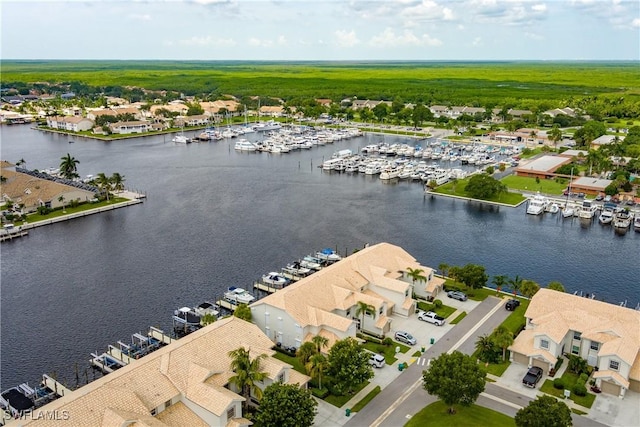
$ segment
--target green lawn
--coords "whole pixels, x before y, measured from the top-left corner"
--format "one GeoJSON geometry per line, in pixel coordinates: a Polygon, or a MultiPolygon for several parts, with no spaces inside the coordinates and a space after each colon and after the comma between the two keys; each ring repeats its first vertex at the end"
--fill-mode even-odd
{"type": "Polygon", "coordinates": [[[507,352],[507,359],[506,361],[502,361],[499,363],[491,363],[485,366],[484,364],[482,365],[487,373],[500,377],[506,370],[510,365],[511,362],[508,360],[508,356],[509,352],[507,352]]]}
{"type": "MultiPolygon", "coordinates": [[[[572,390],[569,398],[577,404],[586,408],[591,408],[596,397],[596,395],[588,391],[587,392],[586,396],[581,396],[575,395],[572,390]]],[[[553,381],[547,378],[540,389],[540,391],[560,398],[564,398],[564,390],[556,389],[553,385],[553,381]]],[[[565,389],[571,390],[579,378],[579,376],[571,372],[565,372],[562,376],[565,385],[565,389]]],[[[589,388],[588,383],[585,387],[589,388]]]]}
{"type": "Polygon", "coordinates": [[[352,393],[341,396],[337,396],[330,394],[324,399],[326,402],[331,404],[339,408],[343,407],[351,398],[359,392],[370,383],[366,381],[354,388],[352,393]]]}
{"type": "Polygon", "coordinates": [[[467,314],[466,312],[463,312],[459,314],[454,320],[450,321],[450,324],[456,324],[460,322],[461,320],[465,318],[467,314]]]}
{"type": "Polygon", "coordinates": [[[363,399],[358,402],[351,408],[353,412],[357,412],[363,409],[375,396],[381,392],[381,390],[380,386],[377,386],[367,394],[363,399]]]}
{"type": "MultiPolygon", "coordinates": [[[[387,365],[393,365],[397,359],[396,360],[395,353],[395,349],[396,345],[402,345],[395,342],[393,346],[387,346],[369,341],[362,344],[364,348],[372,352],[381,354],[385,357],[385,361],[387,365]]],[[[408,346],[406,351],[408,350],[408,346]]]]}
{"type": "Polygon", "coordinates": [[[459,405],[455,406],[456,412],[453,416],[448,413],[448,408],[442,401],[437,401],[427,406],[413,416],[405,425],[405,427],[478,427],[476,426],[490,427],[515,426],[515,422],[513,418],[495,411],[477,405],[473,405],[466,407],[459,405]]]}
{"type": "Polygon", "coordinates": [[[427,311],[432,311],[444,318],[447,318],[457,310],[453,307],[451,307],[444,304],[437,308],[436,308],[434,304],[422,301],[418,301],[417,306],[420,310],[427,311]]]}
{"type": "Polygon", "coordinates": [[[298,358],[290,356],[278,351],[277,350],[273,357],[279,360],[289,364],[293,366],[294,370],[295,370],[307,376],[306,370],[298,358]]]}
{"type": "Polygon", "coordinates": [[[520,306],[519,306],[503,321],[502,325],[504,326],[514,334],[514,338],[524,327],[526,322],[524,315],[529,304],[529,300],[520,298],[518,298],[521,302],[520,306]]]}
{"type": "MultiPolygon", "coordinates": [[[[467,198],[469,197],[464,190],[469,179],[462,179],[455,182],[450,182],[436,188],[434,192],[438,194],[449,195],[467,198]]],[[[508,192],[509,193],[502,193],[484,201],[499,203],[509,205],[516,206],[525,200],[526,198],[520,194],[508,192]]]]}
{"type": "Polygon", "coordinates": [[[520,154],[520,157],[523,158],[530,158],[539,154],[542,153],[542,148],[540,147],[538,147],[534,149],[523,150],[523,153],[520,154]]]}
{"type": "Polygon", "coordinates": [[[57,209],[52,211],[46,215],[41,215],[37,213],[29,214],[26,221],[27,223],[31,223],[44,220],[47,220],[67,215],[112,205],[118,203],[127,201],[128,199],[120,197],[113,197],[107,202],[107,200],[96,203],[84,203],[75,207],[66,207],[64,213],[62,209],[57,209]]]}
{"type": "Polygon", "coordinates": [[[541,179],[537,183],[535,178],[512,175],[508,175],[500,181],[510,189],[526,191],[540,191],[541,193],[555,195],[562,195],[563,191],[568,187],[568,179],[558,178],[560,179],[541,179]]]}
{"type": "Polygon", "coordinates": [[[488,288],[470,289],[463,284],[452,279],[448,278],[445,282],[444,286],[446,290],[454,289],[459,290],[465,293],[469,299],[476,301],[482,301],[489,296],[496,296],[496,291],[492,289],[488,288]]]}

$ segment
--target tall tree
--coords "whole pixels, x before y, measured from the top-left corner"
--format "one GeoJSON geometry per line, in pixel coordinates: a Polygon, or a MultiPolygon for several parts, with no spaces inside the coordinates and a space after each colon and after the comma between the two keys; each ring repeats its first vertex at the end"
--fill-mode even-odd
{"type": "Polygon", "coordinates": [[[490,336],[486,334],[482,336],[479,336],[475,344],[475,348],[478,353],[478,358],[485,362],[494,362],[497,358],[497,352],[496,345],[494,341],[490,336]]]}
{"type": "Polygon", "coordinates": [[[305,366],[309,361],[312,356],[318,353],[316,346],[313,342],[307,341],[302,344],[296,351],[296,356],[302,365],[305,366]]]}
{"type": "Polygon", "coordinates": [[[498,292],[500,292],[502,288],[503,287],[507,284],[508,278],[506,275],[497,275],[493,277],[492,282],[496,287],[498,292]]]}
{"type": "Polygon", "coordinates": [[[538,285],[535,281],[529,280],[523,280],[521,288],[521,291],[522,295],[528,298],[532,298],[538,291],[540,288],[539,283],[538,285]]]}
{"type": "Polygon", "coordinates": [[[553,142],[555,147],[557,147],[558,142],[562,140],[562,132],[559,128],[557,124],[552,127],[552,128],[548,133],[548,135],[549,139],[553,142]]]}
{"type": "Polygon", "coordinates": [[[466,406],[471,405],[485,389],[485,382],[486,372],[477,364],[475,359],[458,351],[454,351],[452,354],[444,353],[433,360],[428,370],[423,371],[423,387],[428,393],[438,396],[448,407],[451,414],[455,413],[455,409],[454,405],[459,404],[466,406]]]}
{"type": "Polygon", "coordinates": [[[442,276],[447,277],[447,274],[448,276],[450,266],[448,264],[444,263],[440,263],[437,268],[441,271],[442,275],[442,276]]]}
{"type": "Polygon", "coordinates": [[[491,334],[491,338],[496,345],[502,349],[502,357],[503,361],[506,360],[506,351],[509,346],[513,344],[514,338],[513,333],[507,328],[503,325],[499,325],[491,334]]]}
{"type": "Polygon", "coordinates": [[[486,200],[507,191],[506,186],[499,181],[485,173],[481,173],[479,174],[474,174],[469,180],[464,191],[471,197],[477,199],[486,200]]]}
{"type": "Polygon", "coordinates": [[[361,316],[361,320],[360,329],[362,330],[364,326],[364,317],[366,313],[370,313],[375,311],[375,308],[373,306],[366,303],[362,301],[358,301],[355,313],[356,317],[361,316]]]}
{"type": "Polygon", "coordinates": [[[60,172],[63,177],[67,179],[72,179],[80,177],[77,172],[77,166],[80,162],[68,153],[67,155],[62,157],[60,165],[60,172]]]}
{"type": "Polygon", "coordinates": [[[480,265],[472,264],[468,264],[457,269],[456,274],[456,280],[460,281],[466,286],[470,288],[479,289],[486,285],[488,278],[488,276],[485,271],[485,267],[480,265]]]}
{"type": "Polygon", "coordinates": [[[329,374],[333,377],[335,390],[340,393],[347,393],[351,392],[353,388],[373,377],[373,371],[369,361],[369,354],[353,337],[351,337],[338,341],[331,347],[328,358],[330,366],[329,369],[329,374]]]}
{"type": "Polygon", "coordinates": [[[319,335],[315,335],[311,340],[311,341],[316,347],[316,349],[318,353],[322,353],[322,349],[327,347],[328,345],[329,340],[325,337],[319,335]]]}
{"type": "Polygon", "coordinates": [[[102,194],[103,192],[106,196],[106,200],[109,201],[110,189],[111,191],[112,183],[111,178],[107,176],[103,173],[99,173],[96,177],[95,180],[96,184],[101,191],[102,194]]]}
{"type": "Polygon", "coordinates": [[[252,317],[251,308],[246,304],[239,304],[236,308],[233,313],[234,316],[244,320],[250,322],[252,321],[252,317]]]}
{"type": "Polygon", "coordinates": [[[265,388],[262,398],[257,416],[257,421],[264,426],[295,427],[309,427],[313,425],[315,416],[317,412],[316,407],[318,403],[312,397],[309,390],[302,389],[296,384],[284,384],[277,382],[265,388]]]}
{"type": "Polygon", "coordinates": [[[116,191],[120,191],[124,190],[124,185],[125,177],[119,173],[115,171],[110,178],[113,188],[116,191]]]}
{"type": "Polygon", "coordinates": [[[517,275],[513,278],[508,280],[508,283],[515,297],[521,288],[522,287],[523,279],[517,275]]]}
{"type": "Polygon", "coordinates": [[[243,413],[247,412],[249,400],[252,392],[259,401],[262,396],[262,390],[256,385],[267,377],[267,372],[261,371],[261,361],[266,358],[265,354],[258,355],[253,359],[251,359],[250,350],[240,347],[238,349],[230,351],[227,356],[231,357],[230,368],[236,374],[229,378],[229,382],[235,385],[245,399],[243,403],[243,413]]]}
{"type": "Polygon", "coordinates": [[[424,275],[424,271],[423,269],[415,268],[416,269],[411,268],[407,268],[407,269],[406,273],[408,277],[412,279],[412,283],[415,288],[415,285],[416,281],[421,282],[426,282],[428,278],[424,275]]]}
{"type": "Polygon", "coordinates": [[[550,289],[561,292],[565,292],[565,289],[561,282],[557,281],[551,281],[547,286],[548,289],[550,289]]]}
{"type": "Polygon", "coordinates": [[[516,427],[565,427],[572,426],[571,411],[565,403],[549,395],[540,395],[537,399],[530,402],[528,406],[522,408],[516,413],[515,420],[516,427]]]}
{"type": "Polygon", "coordinates": [[[326,357],[321,353],[316,353],[311,356],[305,366],[307,372],[313,379],[318,378],[318,388],[322,389],[322,375],[329,367],[329,363],[326,357]]]}

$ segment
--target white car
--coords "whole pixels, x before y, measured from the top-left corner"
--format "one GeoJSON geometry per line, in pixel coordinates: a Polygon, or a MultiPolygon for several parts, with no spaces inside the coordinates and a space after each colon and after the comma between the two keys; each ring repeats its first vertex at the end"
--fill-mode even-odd
{"type": "Polygon", "coordinates": [[[386,364],[385,359],[382,355],[373,353],[370,357],[369,362],[369,364],[376,368],[381,368],[386,364]]]}
{"type": "Polygon", "coordinates": [[[420,320],[440,326],[444,325],[445,321],[446,320],[442,317],[431,311],[420,311],[417,317],[420,320]]]}

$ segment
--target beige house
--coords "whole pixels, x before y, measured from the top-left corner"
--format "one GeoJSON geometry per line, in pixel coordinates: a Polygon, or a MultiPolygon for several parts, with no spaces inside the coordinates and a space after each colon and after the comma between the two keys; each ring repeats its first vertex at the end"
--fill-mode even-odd
{"type": "MultiPolygon", "coordinates": [[[[310,378],[295,371],[291,366],[272,357],[275,352],[272,348],[273,343],[254,325],[235,317],[230,317],[215,322],[189,335],[79,389],[39,409],[48,413],[69,414],[69,422],[76,426],[204,426],[239,427],[252,425],[251,421],[243,417],[242,406],[244,399],[228,381],[235,374],[230,369],[229,352],[242,347],[250,350],[251,359],[265,353],[268,357],[261,361],[261,370],[267,373],[267,378],[257,385],[262,389],[275,382],[305,386],[310,378]]],[[[61,422],[43,418],[24,423],[29,426],[58,426],[61,422]]]]}
{"type": "Polygon", "coordinates": [[[593,377],[603,392],[623,397],[627,389],[640,393],[640,311],[634,310],[587,298],[542,288],[532,299],[525,314],[526,322],[526,329],[520,333],[510,348],[512,361],[528,366],[539,366],[547,373],[563,355],[576,355],[586,360],[589,365],[596,368],[593,377]]]}
{"type": "Polygon", "coordinates": [[[89,130],[93,128],[94,123],[91,119],[78,116],[51,116],[47,118],[47,126],[54,129],[77,132],[89,130]]]}
{"type": "Polygon", "coordinates": [[[329,339],[329,347],[337,340],[355,336],[358,328],[381,338],[391,330],[391,314],[410,316],[415,312],[415,302],[412,297],[413,284],[406,274],[407,268],[419,268],[426,272],[427,282],[416,283],[415,288],[423,293],[432,288],[438,288],[440,279],[433,278],[433,270],[420,265],[413,257],[401,248],[387,243],[381,243],[361,250],[322,270],[256,302],[251,305],[253,320],[264,333],[275,342],[287,346],[298,347],[318,334],[329,339]],[[363,314],[357,312],[360,301],[371,308],[363,314]]]}
{"type": "Polygon", "coordinates": [[[95,192],[69,185],[64,184],[25,173],[20,172],[16,172],[15,165],[3,160],[0,164],[2,177],[4,178],[0,184],[0,200],[3,203],[10,201],[17,206],[22,206],[22,212],[27,213],[36,211],[39,206],[45,206],[51,208],[56,208],[66,206],[72,201],[85,202],[95,198],[95,192]]]}
{"type": "Polygon", "coordinates": [[[109,128],[113,134],[125,134],[142,133],[150,131],[152,127],[151,123],[146,121],[128,121],[124,122],[118,122],[109,124],[109,128]]]}

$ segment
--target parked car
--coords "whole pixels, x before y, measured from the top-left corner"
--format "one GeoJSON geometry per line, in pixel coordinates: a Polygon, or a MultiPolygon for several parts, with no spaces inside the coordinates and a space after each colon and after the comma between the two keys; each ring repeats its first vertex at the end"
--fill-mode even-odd
{"type": "Polygon", "coordinates": [[[447,291],[447,296],[450,298],[456,299],[460,301],[466,301],[467,299],[467,295],[464,293],[460,291],[449,291],[448,293],[447,291]]]}
{"type": "Polygon", "coordinates": [[[400,342],[410,345],[415,345],[417,341],[416,340],[411,334],[405,331],[397,331],[395,334],[395,339],[400,342]]]}
{"type": "Polygon", "coordinates": [[[540,368],[535,366],[530,368],[525,376],[522,381],[525,386],[532,388],[534,388],[541,378],[543,374],[543,370],[540,368]]]}
{"type": "Polygon", "coordinates": [[[369,360],[369,364],[376,368],[381,368],[386,364],[385,359],[382,355],[378,354],[372,353],[369,360]]]}
{"type": "Polygon", "coordinates": [[[505,306],[505,308],[509,311],[513,311],[520,305],[520,301],[517,299],[511,299],[509,300],[508,300],[505,306]]]}
{"type": "Polygon", "coordinates": [[[444,325],[445,321],[446,320],[442,317],[431,311],[420,311],[417,317],[420,320],[440,326],[444,325]]]}

